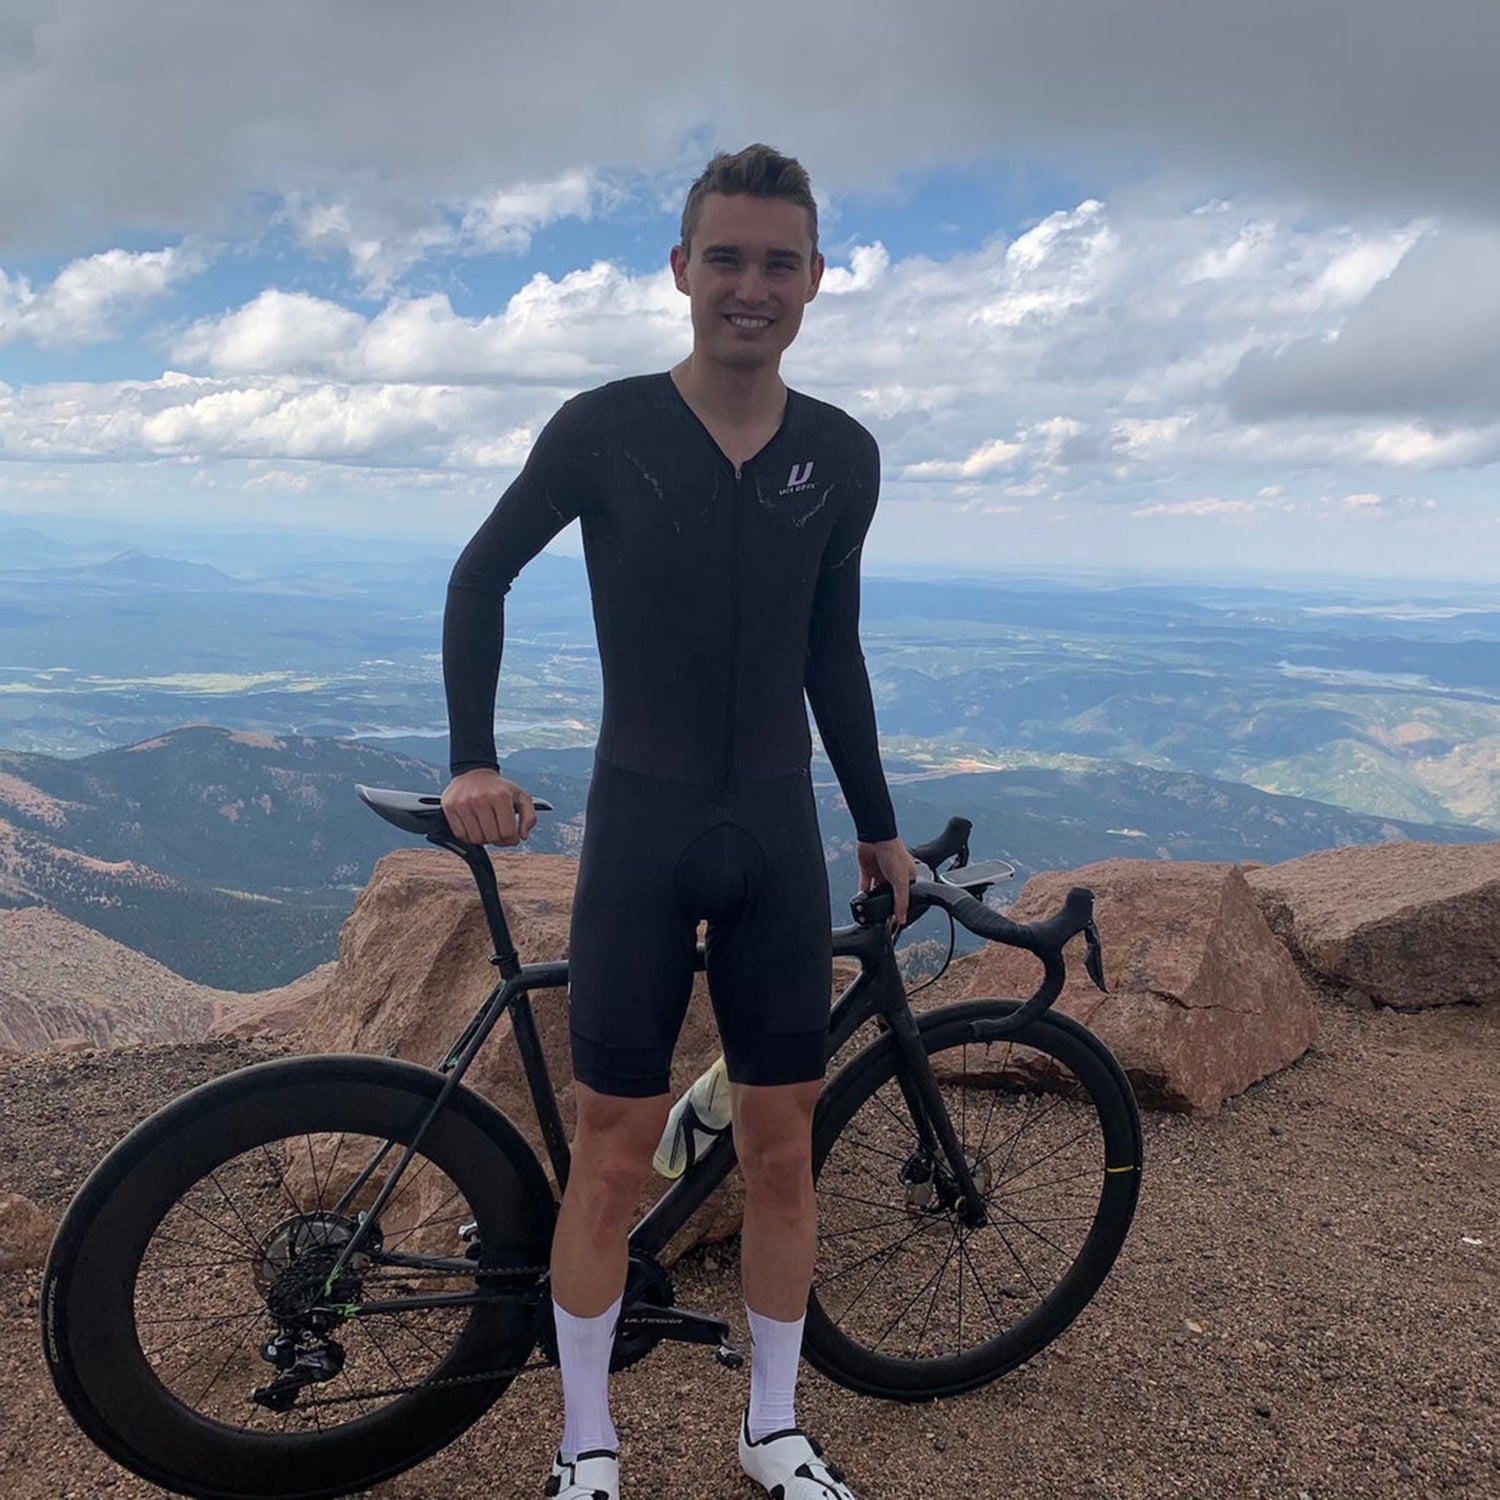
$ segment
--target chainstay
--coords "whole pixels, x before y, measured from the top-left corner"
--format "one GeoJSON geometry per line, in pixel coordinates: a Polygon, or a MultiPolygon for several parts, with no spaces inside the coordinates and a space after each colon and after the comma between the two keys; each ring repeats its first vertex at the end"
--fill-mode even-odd
{"type": "MultiPolygon", "coordinates": [[[[512,1379],[522,1374],[554,1368],[552,1362],[543,1359],[527,1361],[523,1364],[437,1380],[425,1381],[419,1385],[361,1392],[297,1402],[296,1410],[333,1407],[361,1402],[388,1399],[421,1391],[437,1390],[512,1379]]],[[[471,1274],[476,1281],[506,1277],[541,1277],[550,1273],[550,1266],[522,1266],[501,1268],[475,1268],[471,1274]]]]}
{"type": "Polygon", "coordinates": [[[387,1399],[422,1392],[513,1379],[521,1374],[553,1368],[547,1360],[532,1360],[520,1365],[439,1380],[425,1381],[418,1385],[357,1392],[346,1395],[297,1402],[293,1410],[300,1411],[387,1399]]]}

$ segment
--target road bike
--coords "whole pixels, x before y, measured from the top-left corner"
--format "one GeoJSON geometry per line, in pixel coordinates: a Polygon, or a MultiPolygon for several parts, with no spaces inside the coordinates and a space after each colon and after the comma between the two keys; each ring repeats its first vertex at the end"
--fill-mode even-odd
{"type": "MultiPolygon", "coordinates": [[[[500,978],[436,1070],[384,1056],[311,1056],[265,1061],[196,1088],[135,1127],[94,1170],[62,1219],[43,1279],[44,1352],[61,1399],[88,1436],[125,1467],[164,1488],[213,1500],[335,1496],[362,1490],[427,1458],[472,1424],[522,1373],[555,1360],[547,1266],[557,1200],[541,1161],[513,1122],[461,1080],[495,1025],[508,1017],[556,1185],[568,1181],[569,1143],[531,1008],[531,992],[566,987],[567,961],[521,964],[511,939],[490,853],[453,838],[435,796],[359,787],[359,796],[386,820],[462,857],[474,875],[500,978]]],[[[933,876],[912,885],[907,927],[938,909],[979,936],[1028,949],[1043,965],[1042,983],[1028,1000],[981,999],[914,1011],[897,962],[888,887],[854,897],[852,925],[834,929],[834,951],[860,966],[830,1011],[830,1056],[841,1060],[818,1101],[813,1146],[820,1238],[803,1353],[826,1376],[860,1393],[908,1402],[948,1396],[986,1384],[1033,1355],[1070,1325],[1104,1280],[1126,1237],[1138,1196],[1143,1148],[1135,1097],[1115,1058],[1084,1026],[1049,1009],[1064,987],[1064,944],[1082,933],[1090,976],[1105,987],[1090,892],[1075,887],[1054,917],[1021,926],[981,900],[1009,865],[969,863],[969,822],[955,817],[940,837],[911,851],[933,876]],[[874,1035],[842,1061],[847,1043],[869,1022],[874,1035]]],[[[709,1142],[637,1223],[611,1368],[632,1365],[663,1339],[708,1345],[728,1367],[742,1363],[723,1319],[677,1306],[662,1251],[735,1166],[732,1129],[709,1142]]]]}

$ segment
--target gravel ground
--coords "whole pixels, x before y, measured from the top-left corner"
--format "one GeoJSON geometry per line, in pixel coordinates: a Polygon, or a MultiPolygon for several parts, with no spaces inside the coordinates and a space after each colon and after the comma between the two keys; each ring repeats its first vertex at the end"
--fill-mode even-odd
{"type": "MultiPolygon", "coordinates": [[[[1500,1494],[1495,1350],[1500,1336],[1500,1011],[1459,1008],[1414,1015],[1323,1008],[1320,1045],[1299,1064],[1207,1119],[1147,1117],[1147,1172],[1137,1221],[1113,1276],[1073,1329],[1028,1366],[986,1390],[938,1404],[902,1406],[858,1398],[807,1371],[799,1415],[828,1444],[866,1500],[1004,1493],[1009,1497],[1479,1497],[1500,1494]]],[[[217,1043],[20,1060],[0,1068],[0,1183],[58,1213],[95,1158],[139,1116],[193,1083],[268,1054],[253,1043],[217,1043]]],[[[756,1492],[738,1476],[733,1439],[747,1377],[719,1370],[708,1353],[665,1345],[615,1384],[628,1495],[747,1498],[756,1492]]],[[[0,1276],[0,1468],[6,1500],[161,1494],[111,1465],[72,1426],[53,1394],[37,1347],[37,1274],[0,1276]]],[[[537,1495],[560,1419],[556,1376],[528,1375],[470,1433],[429,1463],[373,1492],[387,1498],[537,1495]]],[[[744,1336],[732,1245],[691,1256],[680,1269],[679,1301],[728,1316],[744,1336]]]]}

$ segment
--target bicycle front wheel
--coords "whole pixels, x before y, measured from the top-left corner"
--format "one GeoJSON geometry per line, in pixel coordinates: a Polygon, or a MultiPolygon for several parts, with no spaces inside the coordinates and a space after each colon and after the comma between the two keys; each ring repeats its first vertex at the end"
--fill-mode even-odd
{"type": "Polygon", "coordinates": [[[819,1211],[818,1259],[803,1345],[807,1359],[830,1378],[867,1395],[914,1401],[952,1395],[987,1383],[1033,1355],[1075,1319],[1105,1278],[1128,1232],[1139,1189],[1142,1137],[1134,1095],[1116,1060],[1092,1034],[1068,1018],[1049,1013],[1004,1042],[982,1041],[982,1026],[1015,1012],[1017,1002],[980,999],[920,1016],[920,1033],[955,1133],[987,1210],[983,1223],[972,1223],[943,1153],[925,1148],[904,1094],[895,1039],[887,1034],[858,1055],[832,1080],[818,1108],[813,1147],[819,1211]]]}
{"type": "Polygon", "coordinates": [[[330,1497],[362,1489],[417,1462],[456,1436],[496,1399],[533,1346],[536,1313],[525,1296],[484,1298],[485,1273],[545,1263],[552,1222],[552,1198],[533,1152],[499,1110],[460,1087],[428,1127],[392,1195],[336,1277],[334,1265],[427,1115],[444,1080],[427,1070],[388,1059],[318,1057],[266,1063],[205,1084],[139,1125],[98,1167],[63,1218],[44,1277],[44,1345],[58,1393],[87,1434],[116,1460],[159,1486],[212,1500],[330,1497]]]}

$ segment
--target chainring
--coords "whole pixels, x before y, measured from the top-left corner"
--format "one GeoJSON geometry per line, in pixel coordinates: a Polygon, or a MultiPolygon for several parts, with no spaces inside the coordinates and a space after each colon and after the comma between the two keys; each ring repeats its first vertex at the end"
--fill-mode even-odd
{"type": "MultiPolygon", "coordinates": [[[[675,1297],[671,1276],[652,1256],[639,1251],[631,1251],[622,1306],[645,1304],[654,1307],[674,1306],[675,1297]]],[[[661,1340],[661,1334],[645,1330],[616,1334],[611,1356],[610,1371],[614,1373],[627,1368],[645,1357],[661,1340]]],[[[539,1311],[537,1343],[547,1361],[555,1365],[559,1360],[552,1298],[544,1297],[539,1311]]]]}

